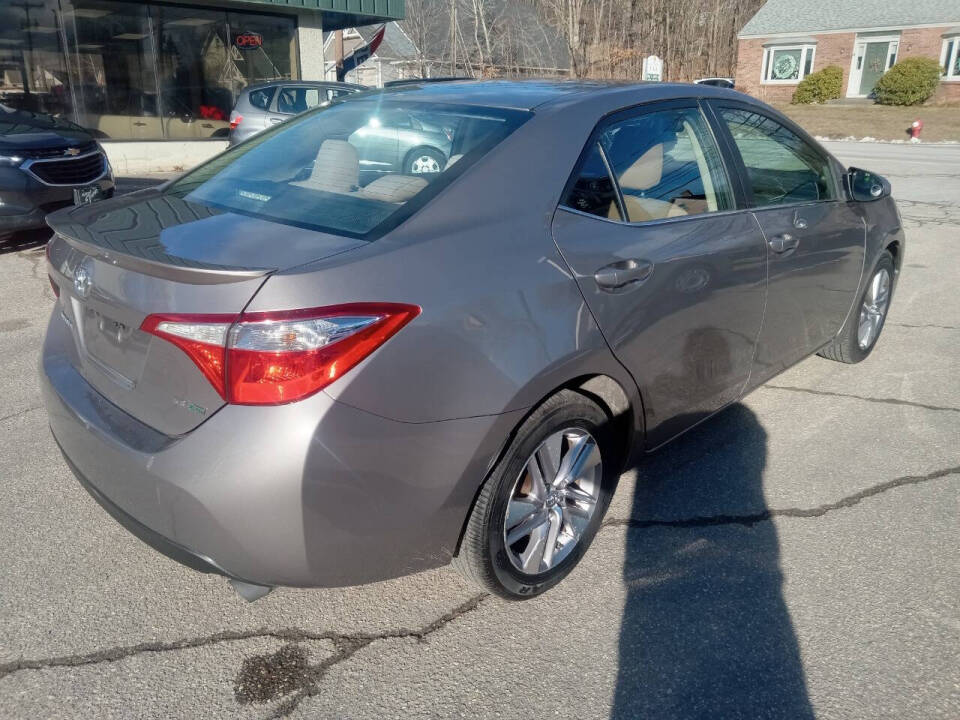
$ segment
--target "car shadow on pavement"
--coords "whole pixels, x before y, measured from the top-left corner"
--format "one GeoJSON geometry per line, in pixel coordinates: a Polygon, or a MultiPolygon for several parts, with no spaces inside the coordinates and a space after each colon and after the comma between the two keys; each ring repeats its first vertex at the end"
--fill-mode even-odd
{"type": "Polygon", "coordinates": [[[781,590],[783,582],[776,528],[769,520],[759,519],[767,509],[763,489],[767,436],[752,410],[738,403],[641,462],[627,533],[624,577],[627,593],[619,640],[619,669],[611,718],[631,718],[813,718],[796,636],[781,590]]]}

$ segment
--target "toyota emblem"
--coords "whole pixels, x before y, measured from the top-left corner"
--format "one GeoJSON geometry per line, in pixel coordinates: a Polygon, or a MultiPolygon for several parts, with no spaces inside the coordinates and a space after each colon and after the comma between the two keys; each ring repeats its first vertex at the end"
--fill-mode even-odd
{"type": "Polygon", "coordinates": [[[92,285],[92,265],[90,258],[86,258],[75,270],[73,280],[74,288],[78,296],[83,299],[88,298],[92,285]]]}

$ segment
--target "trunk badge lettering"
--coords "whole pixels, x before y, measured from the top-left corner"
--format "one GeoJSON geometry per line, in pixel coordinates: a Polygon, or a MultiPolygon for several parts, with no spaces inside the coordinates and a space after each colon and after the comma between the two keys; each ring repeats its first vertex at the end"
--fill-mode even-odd
{"type": "Polygon", "coordinates": [[[195,403],[179,398],[174,398],[174,404],[190,411],[202,417],[206,416],[207,409],[195,403]]]}
{"type": "Polygon", "coordinates": [[[81,299],[85,299],[89,296],[92,285],[92,262],[90,258],[85,258],[75,270],[73,280],[74,288],[77,294],[81,299]]]}

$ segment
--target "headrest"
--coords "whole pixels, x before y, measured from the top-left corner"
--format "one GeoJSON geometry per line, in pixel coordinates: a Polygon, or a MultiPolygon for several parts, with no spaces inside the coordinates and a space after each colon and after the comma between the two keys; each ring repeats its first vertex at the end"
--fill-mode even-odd
{"type": "Polygon", "coordinates": [[[632,189],[645,190],[653,187],[660,183],[663,169],[663,144],[656,144],[643,153],[631,166],[624,170],[619,179],[621,186],[632,189]]]}
{"type": "Polygon", "coordinates": [[[317,154],[313,172],[310,179],[312,184],[321,185],[325,190],[347,192],[352,190],[359,184],[359,158],[355,147],[345,140],[328,139],[323,142],[317,154]]]}
{"type": "Polygon", "coordinates": [[[397,175],[386,175],[375,180],[359,191],[358,195],[368,198],[393,203],[403,203],[410,199],[427,186],[428,181],[421,177],[397,175]]]}

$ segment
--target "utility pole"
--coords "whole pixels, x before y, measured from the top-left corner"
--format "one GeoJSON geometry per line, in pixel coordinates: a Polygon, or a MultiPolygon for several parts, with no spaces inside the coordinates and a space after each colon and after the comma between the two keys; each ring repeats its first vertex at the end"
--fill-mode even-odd
{"type": "Polygon", "coordinates": [[[451,0],[450,23],[450,39],[452,64],[451,75],[456,75],[457,57],[457,0],[451,0]]]}
{"type": "Polygon", "coordinates": [[[336,81],[344,81],[343,65],[344,63],[344,51],[343,30],[336,30],[335,33],[334,44],[335,52],[336,74],[336,81]]]}

